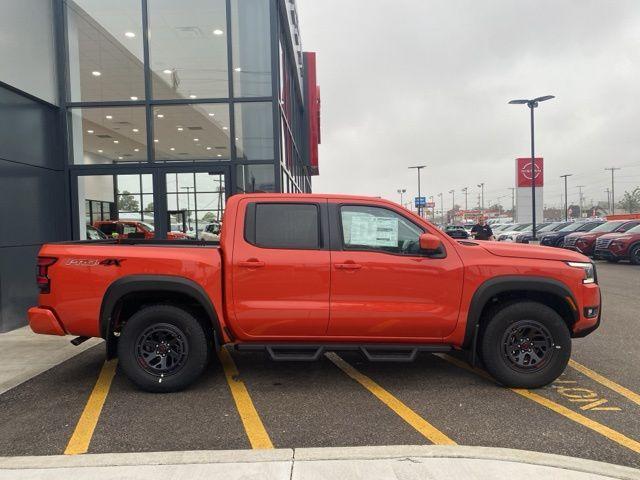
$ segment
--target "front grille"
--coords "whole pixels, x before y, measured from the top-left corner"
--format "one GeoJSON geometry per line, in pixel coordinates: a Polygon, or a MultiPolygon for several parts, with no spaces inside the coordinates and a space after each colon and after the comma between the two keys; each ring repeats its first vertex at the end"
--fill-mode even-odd
{"type": "Polygon", "coordinates": [[[612,239],[601,238],[596,241],[596,249],[607,249],[609,246],[612,240],[612,239]]]}
{"type": "Polygon", "coordinates": [[[565,237],[564,242],[564,246],[567,247],[571,247],[575,246],[578,237],[565,237]]]}

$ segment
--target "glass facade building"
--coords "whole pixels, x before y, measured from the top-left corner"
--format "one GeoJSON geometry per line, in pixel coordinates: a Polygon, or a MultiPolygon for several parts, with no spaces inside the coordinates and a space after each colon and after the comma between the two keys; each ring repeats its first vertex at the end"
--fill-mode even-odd
{"type": "Polygon", "coordinates": [[[288,0],[64,0],[61,4],[61,34],[64,40],[60,86],[73,211],[73,238],[85,238],[87,224],[102,220],[139,220],[155,226],[155,235],[161,238],[169,231],[179,230],[194,238],[209,221],[218,221],[228,195],[241,192],[311,192],[311,178],[318,166],[311,164],[310,128],[317,113],[318,98],[306,99],[305,60],[308,55],[301,50],[295,3],[288,0]]]}
{"type": "Polygon", "coordinates": [[[311,192],[313,175],[318,173],[317,156],[319,105],[314,53],[302,52],[295,0],[24,0],[7,2],[0,17],[3,41],[0,45],[0,213],[0,332],[26,324],[25,310],[38,300],[34,276],[36,255],[42,243],[100,236],[87,225],[99,226],[103,232],[162,238],[203,238],[219,231],[227,197],[240,192],[311,192]]]}

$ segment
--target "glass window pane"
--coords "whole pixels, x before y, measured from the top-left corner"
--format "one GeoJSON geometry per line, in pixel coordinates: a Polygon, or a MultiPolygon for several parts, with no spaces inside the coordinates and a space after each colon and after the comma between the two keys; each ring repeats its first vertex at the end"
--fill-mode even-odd
{"type": "Polygon", "coordinates": [[[134,194],[140,193],[140,175],[117,175],[117,187],[118,193],[122,193],[126,192],[134,194]]]}
{"type": "Polygon", "coordinates": [[[274,167],[271,163],[266,165],[239,165],[237,168],[237,175],[238,189],[240,193],[263,192],[275,192],[275,186],[274,167]]]}
{"type": "Polygon", "coordinates": [[[145,212],[152,212],[154,211],[154,207],[153,196],[152,194],[144,194],[146,195],[142,195],[142,207],[145,212]]]}
{"type": "Polygon", "coordinates": [[[233,65],[234,97],[242,97],[271,96],[271,90],[270,23],[269,0],[232,0],[231,5],[232,37],[233,65]]]}
{"type": "Polygon", "coordinates": [[[416,254],[420,252],[419,237],[422,232],[420,228],[402,216],[390,210],[384,208],[365,206],[346,206],[341,208],[341,216],[344,248],[356,250],[376,250],[386,252],[404,254],[416,254]]]}
{"type": "Polygon", "coordinates": [[[224,175],[220,174],[211,173],[205,172],[199,172],[195,174],[196,182],[196,190],[199,192],[212,192],[217,193],[221,192],[224,193],[224,175]]]}
{"type": "Polygon", "coordinates": [[[239,103],[235,104],[235,126],[237,158],[240,160],[272,160],[274,156],[273,121],[272,116],[272,103],[239,103]]]}
{"type": "Polygon", "coordinates": [[[149,38],[150,59],[153,82],[153,97],[161,99],[194,98],[228,98],[226,14],[225,0],[154,0],[148,2],[150,31],[149,38]]]}
{"type": "Polygon", "coordinates": [[[66,4],[67,12],[69,79],[70,97],[72,101],[144,100],[144,81],[142,35],[142,9],[140,0],[118,0],[117,2],[101,0],[67,0],[66,4]]]}
{"type": "Polygon", "coordinates": [[[256,204],[255,224],[255,244],[260,247],[273,248],[315,249],[319,247],[318,206],[309,204],[260,204],[256,204]]]}
{"type": "Polygon", "coordinates": [[[73,164],[96,164],[146,161],[146,124],[144,107],[115,107],[113,108],[78,108],[70,110],[69,118],[72,134],[73,164]]]}
{"type": "Polygon", "coordinates": [[[228,104],[191,104],[182,106],[163,106],[154,108],[154,135],[157,140],[154,144],[156,160],[230,160],[229,109],[228,104]]]}

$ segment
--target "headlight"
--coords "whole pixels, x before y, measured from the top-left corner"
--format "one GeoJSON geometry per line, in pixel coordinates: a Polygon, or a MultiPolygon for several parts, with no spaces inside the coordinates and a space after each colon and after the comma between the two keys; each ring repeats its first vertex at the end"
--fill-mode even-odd
{"type": "Polygon", "coordinates": [[[588,284],[595,283],[596,279],[595,268],[594,264],[585,262],[566,262],[570,267],[579,268],[583,269],[585,273],[585,277],[582,282],[584,284],[588,284]]]}

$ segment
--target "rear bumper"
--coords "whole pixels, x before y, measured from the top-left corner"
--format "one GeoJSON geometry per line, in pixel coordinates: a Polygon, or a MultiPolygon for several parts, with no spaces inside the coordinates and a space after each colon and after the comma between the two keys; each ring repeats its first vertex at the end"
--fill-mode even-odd
{"type": "Polygon", "coordinates": [[[29,326],[34,333],[52,335],[64,336],[66,333],[61,323],[58,319],[53,311],[43,308],[37,307],[33,307],[28,310],[29,326]]]}

